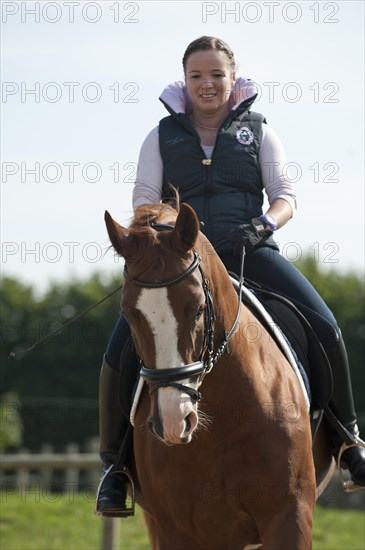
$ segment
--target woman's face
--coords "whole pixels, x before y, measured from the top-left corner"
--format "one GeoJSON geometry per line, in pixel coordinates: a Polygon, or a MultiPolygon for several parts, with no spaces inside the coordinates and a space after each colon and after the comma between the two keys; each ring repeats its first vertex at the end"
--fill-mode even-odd
{"type": "Polygon", "coordinates": [[[227,56],[223,51],[209,50],[201,50],[191,54],[186,61],[186,67],[185,71],[187,88],[192,102],[194,111],[204,114],[213,114],[222,111],[227,111],[229,98],[235,77],[235,73],[232,72],[230,62],[227,56]]]}

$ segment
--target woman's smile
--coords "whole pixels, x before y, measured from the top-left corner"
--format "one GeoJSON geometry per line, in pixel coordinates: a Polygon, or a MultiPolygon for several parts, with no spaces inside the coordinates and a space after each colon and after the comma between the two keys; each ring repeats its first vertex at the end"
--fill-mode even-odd
{"type": "Polygon", "coordinates": [[[235,76],[232,70],[228,59],[224,52],[211,50],[204,50],[192,53],[187,60],[186,69],[186,83],[192,103],[194,116],[197,118],[208,116],[214,116],[223,119],[228,112],[228,103],[235,76]]]}

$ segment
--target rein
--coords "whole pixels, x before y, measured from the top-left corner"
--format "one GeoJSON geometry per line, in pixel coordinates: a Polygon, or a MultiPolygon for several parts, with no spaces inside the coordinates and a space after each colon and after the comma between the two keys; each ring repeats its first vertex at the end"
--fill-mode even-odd
{"type": "MultiPolygon", "coordinates": [[[[193,249],[194,258],[189,267],[175,277],[170,279],[151,281],[143,281],[139,279],[130,279],[130,282],[141,288],[161,288],[173,285],[178,283],[186,277],[193,273],[195,269],[199,269],[202,279],[202,285],[205,297],[206,304],[205,317],[205,329],[204,342],[201,360],[178,368],[157,369],[147,368],[141,359],[140,362],[141,366],[140,375],[150,388],[150,395],[162,387],[173,387],[185,392],[191,397],[193,401],[199,401],[202,396],[198,390],[177,382],[178,381],[186,378],[199,377],[198,384],[199,388],[204,378],[212,369],[220,358],[228,348],[228,344],[238,325],[242,306],[243,271],[245,251],[243,247],[241,266],[241,272],[239,282],[239,301],[238,308],[235,320],[229,332],[225,334],[225,338],[214,354],[214,329],[215,317],[213,301],[211,295],[209,282],[205,276],[201,263],[201,259],[198,253],[193,249]],[[206,354],[206,360],[202,359],[206,354]]],[[[158,231],[168,229],[173,230],[174,226],[163,224],[151,224],[151,227],[158,231]]],[[[125,272],[127,272],[127,266],[125,266],[125,272]]]]}

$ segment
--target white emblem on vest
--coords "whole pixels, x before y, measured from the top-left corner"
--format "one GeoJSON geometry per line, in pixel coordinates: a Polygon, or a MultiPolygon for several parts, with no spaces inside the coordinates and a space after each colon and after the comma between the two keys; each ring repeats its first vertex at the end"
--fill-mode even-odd
{"type": "Polygon", "coordinates": [[[241,127],[243,128],[238,129],[236,133],[236,137],[238,142],[243,145],[249,145],[254,141],[254,137],[253,133],[250,129],[246,127],[241,127]]]}

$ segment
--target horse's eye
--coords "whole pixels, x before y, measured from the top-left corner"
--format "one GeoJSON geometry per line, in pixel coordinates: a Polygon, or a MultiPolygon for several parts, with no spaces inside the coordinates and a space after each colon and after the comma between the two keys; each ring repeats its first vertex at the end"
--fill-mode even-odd
{"type": "Polygon", "coordinates": [[[201,305],[197,308],[195,316],[195,320],[199,320],[202,315],[203,314],[205,309],[205,305],[201,305]]]}

